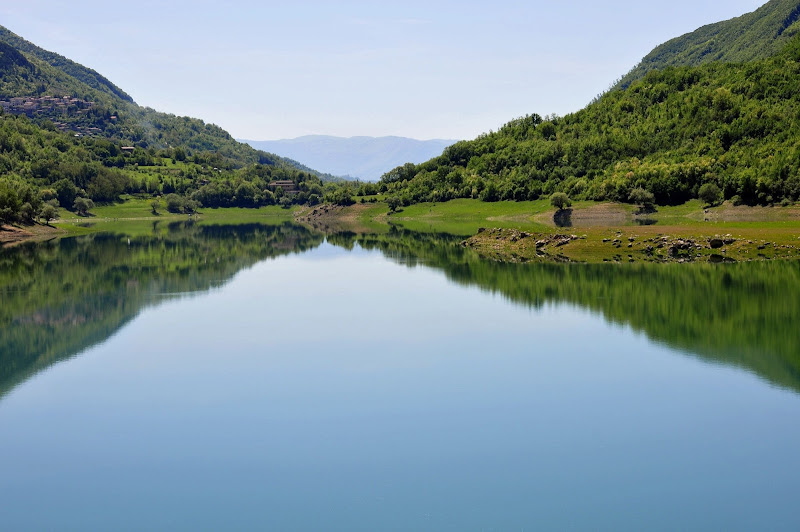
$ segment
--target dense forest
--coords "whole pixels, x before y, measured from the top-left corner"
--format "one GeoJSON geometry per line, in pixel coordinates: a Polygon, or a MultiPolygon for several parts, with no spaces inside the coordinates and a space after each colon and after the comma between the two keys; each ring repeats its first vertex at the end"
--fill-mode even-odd
{"type": "Polygon", "coordinates": [[[677,204],[698,196],[699,187],[712,182],[734,203],[767,204],[800,199],[800,36],[796,36],[777,56],[745,63],[711,63],[697,67],[669,67],[660,71],[653,71],[624,90],[612,90],[581,111],[562,117],[526,116],[506,124],[500,130],[449,147],[442,156],[422,164],[401,166],[381,177],[380,189],[404,204],[460,198],[479,198],[485,201],[510,200],[532,200],[561,191],[576,199],[631,201],[631,191],[641,188],[653,194],[658,204],[677,204]]]}
{"type": "Polygon", "coordinates": [[[53,218],[47,213],[59,206],[72,210],[81,210],[75,205],[78,199],[106,202],[116,201],[124,194],[136,194],[148,197],[165,196],[166,208],[174,212],[191,212],[200,207],[255,207],[274,204],[315,203],[322,201],[326,194],[333,195],[332,184],[323,184],[315,175],[282,165],[255,163],[239,167],[216,151],[198,151],[192,154],[183,148],[129,148],[103,138],[78,137],[32,123],[26,116],[0,116],[0,222],[30,222],[40,217],[53,218]],[[296,193],[289,195],[280,186],[269,186],[276,181],[292,181],[296,193]]]}

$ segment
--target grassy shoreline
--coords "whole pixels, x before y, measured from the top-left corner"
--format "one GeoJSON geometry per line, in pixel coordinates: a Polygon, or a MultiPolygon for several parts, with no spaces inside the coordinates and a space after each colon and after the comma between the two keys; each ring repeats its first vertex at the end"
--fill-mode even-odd
{"type": "Polygon", "coordinates": [[[556,260],[591,262],[730,260],[760,260],[778,258],[800,259],[800,207],[734,207],[729,204],[707,209],[697,200],[679,206],[659,207],[656,212],[639,214],[633,205],[611,203],[577,202],[572,209],[557,212],[547,201],[486,203],[476,200],[455,200],[444,203],[416,204],[391,213],[386,203],[365,201],[348,207],[324,205],[286,209],[276,206],[253,209],[233,208],[203,209],[193,215],[167,213],[163,210],[154,215],[149,200],[129,199],[121,203],[95,207],[90,217],[78,217],[65,210],[50,228],[31,232],[31,237],[43,234],[47,237],[69,236],[99,231],[140,232],[152,231],[153,223],[170,223],[190,220],[207,224],[277,223],[296,222],[327,232],[385,233],[393,226],[421,233],[447,233],[465,238],[465,244],[484,256],[505,261],[556,260]],[[719,238],[735,242],[712,248],[710,241],[719,238]],[[692,248],[670,252],[680,240],[692,248]]]}

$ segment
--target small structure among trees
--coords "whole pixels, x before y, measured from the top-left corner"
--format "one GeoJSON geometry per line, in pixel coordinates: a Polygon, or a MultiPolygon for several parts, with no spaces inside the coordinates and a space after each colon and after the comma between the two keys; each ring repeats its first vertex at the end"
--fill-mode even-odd
{"type": "Polygon", "coordinates": [[[297,185],[293,181],[289,180],[280,180],[276,181],[269,182],[269,188],[273,190],[281,188],[285,194],[295,194],[299,192],[297,185]]]}

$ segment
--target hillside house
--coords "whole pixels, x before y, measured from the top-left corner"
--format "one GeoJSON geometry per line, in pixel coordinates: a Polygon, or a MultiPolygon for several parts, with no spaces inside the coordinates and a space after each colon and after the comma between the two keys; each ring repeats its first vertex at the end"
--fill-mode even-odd
{"type": "Polygon", "coordinates": [[[283,189],[284,193],[289,194],[295,194],[299,192],[296,185],[293,181],[287,180],[283,180],[279,181],[274,181],[269,183],[269,188],[273,190],[277,188],[283,189]]]}

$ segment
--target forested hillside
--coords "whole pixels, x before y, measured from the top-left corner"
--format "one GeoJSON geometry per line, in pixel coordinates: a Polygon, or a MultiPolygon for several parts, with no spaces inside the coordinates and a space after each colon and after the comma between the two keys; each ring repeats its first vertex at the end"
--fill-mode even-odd
{"type": "Polygon", "coordinates": [[[724,193],[725,198],[738,202],[766,204],[800,199],[800,36],[796,37],[776,56],[747,63],[712,63],[698,67],[669,67],[662,71],[653,71],[627,89],[610,92],[583,110],[561,118],[532,115],[507,123],[501,130],[449,147],[442,156],[420,165],[407,165],[391,171],[381,179],[381,188],[399,199],[404,204],[472,196],[486,201],[535,199],[561,190],[574,198],[629,201],[631,190],[641,187],[653,193],[659,204],[675,204],[696,197],[701,184],[714,182],[724,193]]]}
{"type": "Polygon", "coordinates": [[[23,39],[0,25],[0,41],[18,51],[29,55],[81,82],[91,88],[129,102],[133,102],[132,98],[123,91],[97,72],[74,62],[58,54],[44,50],[23,39]]]}
{"type": "Polygon", "coordinates": [[[712,62],[745,62],[769,57],[780,51],[800,30],[800,0],[772,0],[755,11],[730,20],[708,25],[693,32],[671,40],[657,47],[618,83],[618,87],[623,89],[650,71],[663,69],[669,66],[696,66],[712,62]]]}
{"type": "Polygon", "coordinates": [[[148,149],[122,146],[117,142],[102,138],[76,137],[49,127],[40,127],[23,116],[1,116],[0,121],[0,222],[31,222],[44,214],[48,205],[60,206],[70,210],[80,210],[75,201],[80,198],[97,202],[114,202],[123,194],[136,194],[154,198],[164,196],[160,206],[173,212],[193,212],[199,207],[255,207],[274,204],[315,203],[321,201],[326,191],[317,177],[282,165],[254,163],[237,168],[227,159],[212,151],[198,151],[190,156],[184,148],[148,149]],[[280,186],[270,186],[274,181],[287,181],[293,183],[294,192],[289,196],[280,186]]]}
{"type": "Polygon", "coordinates": [[[225,167],[238,168],[253,164],[272,165],[319,175],[308,168],[297,168],[295,163],[238,142],[220,127],[192,118],[176,116],[136,105],[130,96],[98,73],[59,55],[42,49],[0,26],[0,101],[6,114],[24,114],[37,124],[47,127],[51,124],[58,130],[82,137],[105,138],[123,145],[147,149],[183,149],[191,156],[199,152],[213,152],[225,167]]]}
{"type": "Polygon", "coordinates": [[[124,194],[138,194],[153,197],[169,195],[162,205],[172,211],[192,212],[199,207],[237,206],[250,207],[273,204],[314,203],[321,201],[326,193],[318,173],[299,164],[239,143],[220,127],[196,119],[161,113],[136,105],[129,96],[100,74],[56,54],[43,50],[0,27],[0,222],[32,221],[40,217],[48,219],[53,207],[80,210],[74,200],[111,203],[124,194]],[[278,186],[274,182],[292,183],[278,186]]]}

